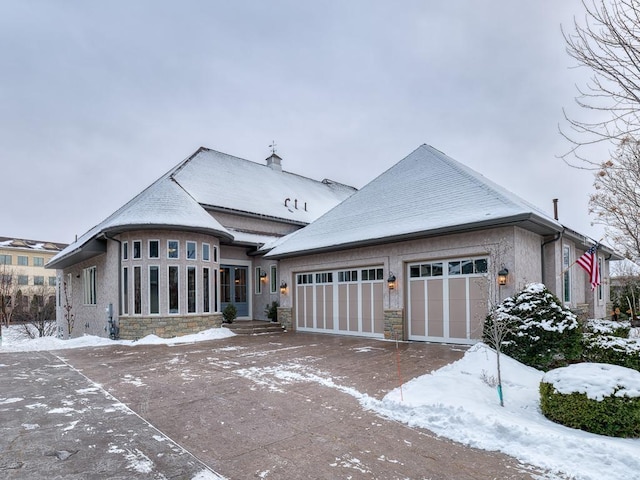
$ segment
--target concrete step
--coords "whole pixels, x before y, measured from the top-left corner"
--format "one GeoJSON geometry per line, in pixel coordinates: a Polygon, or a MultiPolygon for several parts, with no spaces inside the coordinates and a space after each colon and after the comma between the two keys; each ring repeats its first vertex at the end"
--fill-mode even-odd
{"type": "Polygon", "coordinates": [[[258,321],[239,321],[237,320],[230,324],[224,324],[221,326],[229,329],[238,335],[266,334],[283,333],[282,325],[278,322],[258,321]]]}

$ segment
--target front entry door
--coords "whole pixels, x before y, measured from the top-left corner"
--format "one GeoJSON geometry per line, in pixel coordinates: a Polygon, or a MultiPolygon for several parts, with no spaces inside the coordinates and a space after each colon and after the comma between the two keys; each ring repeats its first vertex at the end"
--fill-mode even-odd
{"type": "Polygon", "coordinates": [[[220,271],[221,301],[221,305],[222,311],[230,303],[234,304],[237,310],[238,317],[246,317],[249,315],[248,292],[248,267],[244,266],[222,265],[220,271]]]}

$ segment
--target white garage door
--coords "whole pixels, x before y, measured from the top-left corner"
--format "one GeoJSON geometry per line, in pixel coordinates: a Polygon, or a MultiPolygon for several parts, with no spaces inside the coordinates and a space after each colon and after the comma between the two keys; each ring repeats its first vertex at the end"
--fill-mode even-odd
{"type": "Polygon", "coordinates": [[[408,265],[407,275],[408,279],[408,335],[410,340],[435,341],[466,344],[474,343],[482,337],[482,325],[488,310],[487,257],[481,257],[416,263],[408,265]]]}
{"type": "Polygon", "coordinates": [[[383,301],[383,290],[384,284],[382,267],[374,266],[364,268],[296,274],[295,299],[296,324],[299,331],[309,331],[377,337],[383,337],[384,322],[383,301]]]}

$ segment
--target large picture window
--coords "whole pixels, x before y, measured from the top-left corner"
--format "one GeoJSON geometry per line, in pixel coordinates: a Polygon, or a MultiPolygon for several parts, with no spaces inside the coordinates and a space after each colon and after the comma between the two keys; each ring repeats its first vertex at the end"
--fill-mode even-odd
{"type": "Polygon", "coordinates": [[[90,267],[83,270],[83,279],[84,305],[94,305],[97,303],[96,280],[96,266],[90,267]]]}
{"type": "Polygon", "coordinates": [[[168,266],[168,288],[169,314],[175,314],[179,313],[179,267],[175,266],[168,266]]]}

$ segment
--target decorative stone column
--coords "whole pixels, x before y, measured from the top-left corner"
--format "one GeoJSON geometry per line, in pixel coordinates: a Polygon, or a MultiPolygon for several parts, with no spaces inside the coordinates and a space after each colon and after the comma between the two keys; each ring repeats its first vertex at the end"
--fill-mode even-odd
{"type": "Polygon", "coordinates": [[[384,310],[384,338],[391,340],[405,340],[404,331],[404,318],[403,309],[391,309],[387,310],[384,310]]]}
{"type": "Polygon", "coordinates": [[[277,309],[278,321],[286,330],[290,331],[294,331],[294,327],[292,315],[292,307],[278,307],[277,309]]]}

